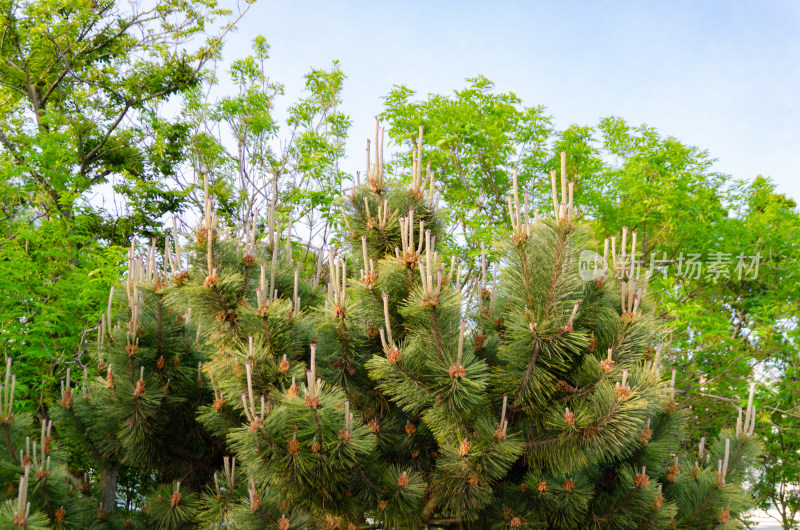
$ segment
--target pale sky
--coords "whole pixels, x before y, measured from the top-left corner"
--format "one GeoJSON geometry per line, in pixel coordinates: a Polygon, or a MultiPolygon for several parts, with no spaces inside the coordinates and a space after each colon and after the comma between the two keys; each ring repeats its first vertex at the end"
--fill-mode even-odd
{"type": "Polygon", "coordinates": [[[714,168],[737,178],[751,179],[760,173],[773,179],[781,192],[800,200],[800,178],[795,159],[800,141],[800,1],[719,1],[605,2],[601,1],[545,2],[416,2],[344,2],[259,0],[228,39],[224,55],[229,58],[245,55],[254,36],[262,33],[271,45],[271,58],[266,67],[272,80],[286,84],[286,94],[279,107],[296,100],[309,67],[328,67],[335,58],[346,75],[343,109],[353,121],[343,170],[363,170],[363,150],[374,125],[374,116],[383,110],[382,97],[396,84],[403,84],[423,95],[431,92],[448,94],[465,86],[465,79],[481,74],[495,82],[497,91],[513,91],[528,105],[544,105],[560,129],[571,124],[595,125],[601,117],[616,115],[633,124],[645,123],[685,142],[706,149],[719,161],[714,168]]]}

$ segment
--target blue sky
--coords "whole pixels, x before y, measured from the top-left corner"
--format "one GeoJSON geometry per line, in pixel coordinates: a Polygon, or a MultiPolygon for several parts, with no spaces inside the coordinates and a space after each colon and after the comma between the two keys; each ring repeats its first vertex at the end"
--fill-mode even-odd
{"type": "Polygon", "coordinates": [[[365,141],[371,134],[374,115],[382,110],[382,98],[394,84],[403,84],[420,93],[448,93],[465,85],[464,79],[481,74],[495,82],[497,90],[515,92],[528,105],[544,105],[560,128],[574,123],[595,125],[601,117],[616,115],[636,124],[645,123],[681,140],[708,150],[719,160],[715,169],[748,180],[760,173],[773,179],[781,192],[800,200],[797,155],[800,137],[800,1],[545,2],[344,2],[259,0],[227,41],[225,57],[246,55],[253,36],[263,34],[271,45],[271,58],[267,66],[271,79],[286,84],[286,96],[278,105],[286,105],[297,97],[309,67],[328,67],[335,58],[346,75],[343,109],[354,122],[342,168],[349,171],[361,170],[365,141]]]}

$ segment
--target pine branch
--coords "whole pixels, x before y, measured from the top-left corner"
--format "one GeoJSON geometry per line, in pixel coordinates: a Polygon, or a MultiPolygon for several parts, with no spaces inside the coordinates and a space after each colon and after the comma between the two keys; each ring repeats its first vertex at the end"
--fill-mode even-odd
{"type": "Polygon", "coordinates": [[[519,409],[521,405],[520,401],[523,393],[526,390],[529,379],[533,372],[541,350],[540,342],[538,340],[534,345],[529,362],[520,384],[520,388],[518,391],[512,406],[515,410],[519,409]]]}

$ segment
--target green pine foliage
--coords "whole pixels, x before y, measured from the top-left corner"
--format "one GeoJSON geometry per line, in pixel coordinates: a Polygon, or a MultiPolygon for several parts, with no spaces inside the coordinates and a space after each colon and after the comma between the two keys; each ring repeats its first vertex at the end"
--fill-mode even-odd
{"type": "MultiPolygon", "coordinates": [[[[0,510],[0,528],[92,528],[96,518],[88,483],[81,477],[74,476],[67,467],[69,455],[55,438],[51,420],[36,418],[33,414],[15,412],[16,376],[11,373],[11,359],[7,358],[3,383],[0,387],[0,435],[4,441],[0,454],[0,480],[3,486],[0,496],[4,504],[0,510]]],[[[61,398],[65,401],[75,399],[68,391],[61,398]]]]}
{"type": "MultiPolygon", "coordinates": [[[[206,356],[190,311],[178,311],[166,302],[168,288],[163,276],[156,271],[152,246],[145,257],[135,258],[131,249],[131,263],[127,284],[110,297],[107,312],[101,322],[98,340],[93,351],[92,368],[96,367],[97,376],[84,382],[80,394],[66,380],[62,394],[75,395],[49,408],[59,435],[71,445],[85,447],[89,465],[101,475],[95,486],[98,507],[104,510],[112,526],[128,519],[149,520],[163,528],[187,527],[194,518],[194,509],[189,507],[190,494],[178,492],[186,499],[174,506],[164,503],[163,487],[173,488],[176,481],[181,481],[187,486],[204,486],[213,470],[209,463],[222,456],[223,445],[197,421],[198,408],[210,400],[211,394],[198,368],[206,356]],[[143,478],[154,477],[159,489],[147,498],[146,505],[140,510],[115,510],[116,475],[122,469],[131,470],[143,478]]],[[[183,276],[177,275],[172,282],[179,283],[185,281],[183,276]]]]}
{"type": "MultiPolygon", "coordinates": [[[[61,401],[50,408],[58,437],[90,456],[54,458],[60,484],[79,484],[51,494],[78,526],[172,528],[493,528],[571,529],[576,528],[727,528],[740,526],[739,516],[750,507],[743,483],[762,446],[754,434],[755,414],[750,402],[737,427],[696,451],[684,448],[691,404],[676,401],[674,381],[664,377],[657,325],[647,294],[646,274],[630,266],[637,249],[635,233],[611,241],[604,260],[609,266],[586,279],[578,267],[591,243],[563,183],[560,202],[553,179],[555,217],[545,220],[519,201],[517,190],[508,203],[513,233],[491,249],[493,264],[483,255],[471,274],[462,271],[461,260],[436,252],[443,235],[432,175],[423,170],[420,135],[409,184],[387,181],[379,148],[362,185],[359,181],[343,204],[349,248],[322,251],[305,263],[277,221],[274,201],[266,223],[235,232],[220,227],[207,195],[203,222],[187,247],[166,245],[162,261],[152,246],[141,258],[131,249],[128,282],[111,299],[91,355],[90,371],[79,389],[67,378],[61,401]],[[114,476],[123,470],[141,478],[143,501],[123,505],[115,495],[114,476]]],[[[55,504],[31,485],[29,525],[56,523],[55,504]]],[[[17,452],[1,453],[3,478],[10,483],[37,468],[15,462],[17,452]]],[[[5,420],[14,452],[25,446],[24,433],[5,420]]]]}

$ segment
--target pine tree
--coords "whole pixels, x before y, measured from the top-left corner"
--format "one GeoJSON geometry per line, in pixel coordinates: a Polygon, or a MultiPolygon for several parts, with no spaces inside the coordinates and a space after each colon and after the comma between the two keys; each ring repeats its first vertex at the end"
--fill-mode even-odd
{"type": "Polygon", "coordinates": [[[156,251],[153,243],[144,255],[136,255],[132,247],[129,253],[129,273],[122,296],[111,293],[107,312],[100,323],[94,361],[98,375],[93,381],[85,382],[81,397],[75,397],[68,378],[62,389],[62,400],[50,409],[61,436],[69,441],[87,446],[88,460],[100,479],[96,488],[98,519],[110,519],[111,524],[151,521],[164,528],[178,528],[193,518],[192,499],[180,486],[204,486],[214,469],[209,464],[223,455],[224,445],[204,429],[197,419],[198,407],[211,398],[200,370],[204,356],[190,308],[180,311],[166,301],[169,281],[167,268],[172,264],[172,284],[180,284],[186,281],[187,273],[176,268],[175,263],[180,263],[179,248],[175,260],[167,245],[163,272],[156,265],[156,251]],[[117,472],[122,468],[137,473],[143,482],[154,480],[159,486],[143,513],[132,511],[115,512],[117,472]]]}
{"type": "MultiPolygon", "coordinates": [[[[159,266],[154,244],[143,259],[133,253],[124,296],[113,296],[92,356],[99,375],[78,393],[67,377],[61,402],[50,408],[58,436],[87,448],[95,506],[85,493],[76,492],[65,512],[107,526],[247,528],[733,528],[749,505],[741,484],[760,449],[751,399],[738,425],[695,453],[685,447],[688,412],[663,374],[663,350],[647,292],[646,275],[636,267],[636,232],[607,240],[600,271],[585,281],[578,265],[593,244],[574,204],[562,161],[560,199],[555,171],[552,175],[554,217],[543,219],[515,189],[507,204],[513,228],[509,238],[482,254],[474,283],[462,271],[466,258],[437,254],[437,239],[444,237],[432,173],[424,170],[421,128],[409,179],[389,180],[384,173],[382,132],[376,128],[374,159],[369,155],[365,183],[358,182],[343,204],[349,248],[320,251],[314,263],[304,263],[278,221],[274,202],[263,227],[256,220],[236,234],[219,228],[210,196],[193,243],[173,251],[167,243],[159,266]],[[142,485],[154,481],[143,502],[129,510],[116,506],[113,475],[122,468],[139,474],[142,485]]],[[[56,522],[53,502],[37,501],[28,521],[56,522]]],[[[21,469],[13,451],[3,479],[18,481],[21,469]]],[[[23,448],[23,433],[11,432],[9,447],[23,448]]]]}

